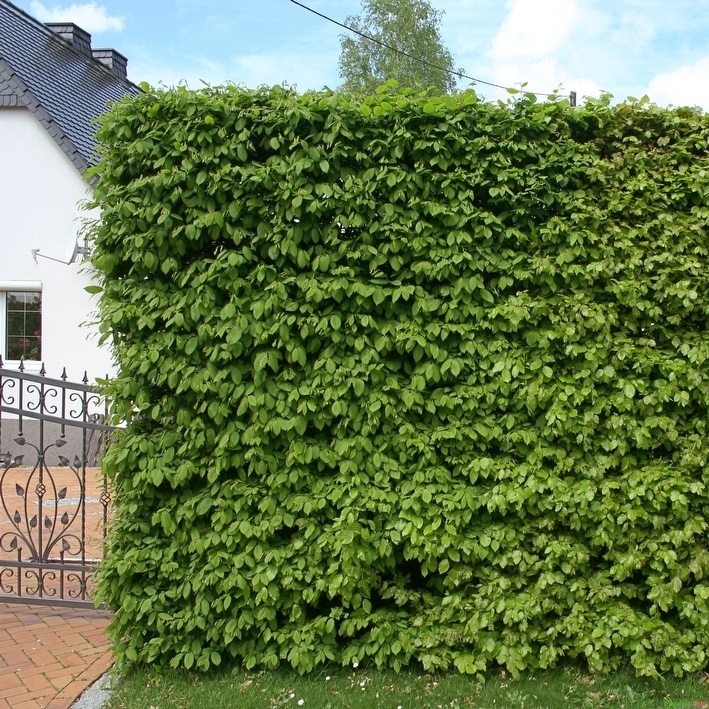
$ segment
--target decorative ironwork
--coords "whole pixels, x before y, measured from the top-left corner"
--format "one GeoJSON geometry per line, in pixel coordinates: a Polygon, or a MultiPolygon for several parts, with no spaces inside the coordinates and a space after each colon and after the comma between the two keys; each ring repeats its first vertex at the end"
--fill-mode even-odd
{"type": "Polygon", "coordinates": [[[75,606],[92,605],[90,598],[92,576],[102,555],[111,500],[106,478],[97,467],[104,450],[107,436],[116,428],[104,423],[108,412],[106,400],[89,383],[85,373],[82,383],[69,383],[65,369],[59,379],[48,379],[43,365],[38,374],[28,373],[21,362],[19,370],[7,370],[0,357],[0,445],[5,446],[11,439],[14,450],[0,451],[0,601],[75,606]]]}

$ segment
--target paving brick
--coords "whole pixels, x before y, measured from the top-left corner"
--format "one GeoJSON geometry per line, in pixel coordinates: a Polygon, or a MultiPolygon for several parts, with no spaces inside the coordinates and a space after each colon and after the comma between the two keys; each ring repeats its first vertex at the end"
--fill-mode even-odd
{"type": "Polygon", "coordinates": [[[88,648],[83,648],[79,651],[82,657],[88,662],[90,662],[98,656],[100,656],[108,651],[112,648],[108,642],[104,641],[100,646],[98,645],[94,647],[88,648]]]}
{"type": "Polygon", "coordinates": [[[86,682],[83,680],[74,680],[58,693],[56,697],[57,700],[68,700],[72,703],[81,696],[87,688],[86,682]]]}
{"type": "Polygon", "coordinates": [[[39,668],[43,668],[52,664],[55,662],[55,658],[52,652],[41,645],[37,650],[33,649],[31,652],[30,657],[34,665],[39,668]]]}
{"type": "Polygon", "coordinates": [[[50,680],[51,683],[58,692],[66,687],[75,677],[71,674],[65,674],[51,679],[50,680]]]}
{"type": "Polygon", "coordinates": [[[13,703],[12,709],[44,709],[45,704],[37,700],[28,700],[24,701],[21,701],[17,703],[13,703]]]}
{"type": "Polygon", "coordinates": [[[73,668],[81,666],[85,666],[87,663],[80,653],[76,651],[72,651],[71,653],[67,653],[62,656],[59,660],[61,662],[68,668],[73,668]]]}
{"type": "Polygon", "coordinates": [[[14,699],[10,699],[13,708],[17,702],[30,701],[35,701],[43,704],[50,700],[55,695],[56,691],[53,687],[47,690],[36,690],[32,691],[28,690],[21,694],[15,695],[14,699]]]}
{"type": "Polygon", "coordinates": [[[66,640],[62,638],[60,633],[46,633],[43,637],[39,647],[46,651],[51,653],[54,656],[59,648],[64,648],[66,640]]]}
{"type": "Polygon", "coordinates": [[[52,685],[47,677],[42,672],[42,668],[34,668],[17,674],[21,674],[21,682],[29,691],[52,690],[52,685]]]}
{"type": "Polygon", "coordinates": [[[66,667],[60,662],[55,658],[50,664],[46,664],[42,666],[43,672],[47,676],[60,674],[66,672],[66,667]]]}
{"type": "Polygon", "coordinates": [[[18,644],[14,647],[6,649],[4,653],[4,659],[10,669],[14,671],[29,666],[33,664],[25,652],[22,644],[19,641],[18,644]]]}
{"type": "Polygon", "coordinates": [[[97,678],[109,670],[113,665],[114,660],[113,659],[112,653],[108,652],[102,657],[97,660],[81,673],[80,677],[83,679],[90,676],[94,676],[97,678]]]}
{"type": "Polygon", "coordinates": [[[5,672],[0,678],[0,690],[3,694],[8,693],[14,689],[23,687],[22,681],[18,678],[17,673],[13,671],[14,672],[5,672]]]}
{"type": "Polygon", "coordinates": [[[30,644],[37,640],[34,632],[24,627],[14,629],[13,634],[13,638],[17,641],[15,642],[26,644],[24,643],[30,644]]]}
{"type": "Polygon", "coordinates": [[[27,688],[21,683],[18,686],[6,689],[0,689],[0,693],[4,699],[11,703],[13,707],[16,702],[24,699],[28,692],[27,688]]]}
{"type": "Polygon", "coordinates": [[[51,701],[51,703],[46,706],[46,709],[70,709],[73,704],[80,694],[76,697],[71,699],[67,698],[56,698],[51,701]]]}

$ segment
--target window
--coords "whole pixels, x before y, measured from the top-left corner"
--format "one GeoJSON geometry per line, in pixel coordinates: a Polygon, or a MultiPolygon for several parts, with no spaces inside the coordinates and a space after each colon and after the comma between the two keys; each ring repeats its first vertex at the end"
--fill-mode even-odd
{"type": "Polygon", "coordinates": [[[22,359],[26,361],[42,361],[42,330],[41,307],[42,301],[41,284],[17,282],[0,282],[0,342],[0,353],[5,361],[14,361],[22,359]]]}

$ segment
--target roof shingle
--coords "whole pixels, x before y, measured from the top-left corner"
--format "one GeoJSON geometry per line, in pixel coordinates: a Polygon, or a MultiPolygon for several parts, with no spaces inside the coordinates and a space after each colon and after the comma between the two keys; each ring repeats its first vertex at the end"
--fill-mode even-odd
{"type": "Polygon", "coordinates": [[[32,111],[78,168],[82,170],[97,163],[95,119],[107,111],[110,105],[127,95],[137,95],[141,90],[129,81],[120,78],[101,62],[82,53],[47,27],[6,0],[0,0],[0,106],[25,105],[32,111]]]}

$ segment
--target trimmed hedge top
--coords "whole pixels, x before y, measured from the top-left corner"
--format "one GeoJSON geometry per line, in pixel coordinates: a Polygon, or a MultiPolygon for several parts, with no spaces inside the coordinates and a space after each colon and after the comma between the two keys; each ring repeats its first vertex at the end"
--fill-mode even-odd
{"type": "Polygon", "coordinates": [[[152,91],[116,106],[99,131],[105,149],[96,195],[104,210],[92,261],[103,276],[102,331],[113,340],[120,373],[110,387],[126,429],[105,459],[117,487],[117,517],[101,575],[101,598],[116,611],[112,628],[119,659],[208,668],[226,659],[272,668],[283,661],[304,672],[322,663],[364,661],[395,668],[414,662],[473,673],[502,665],[511,671],[555,665],[561,658],[585,658],[594,670],[629,662],[641,673],[697,671],[706,665],[709,630],[707,443],[709,267],[709,118],[695,110],[593,101],[573,110],[563,101],[536,104],[527,95],[511,105],[482,103],[472,91],[438,99],[389,87],[368,99],[321,92],[300,96],[280,88],[152,91]]]}

